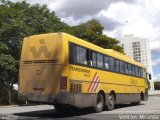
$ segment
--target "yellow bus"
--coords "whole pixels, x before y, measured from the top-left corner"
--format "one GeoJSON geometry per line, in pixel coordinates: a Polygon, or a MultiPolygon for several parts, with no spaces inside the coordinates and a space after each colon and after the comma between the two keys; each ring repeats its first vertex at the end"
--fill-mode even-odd
{"type": "Polygon", "coordinates": [[[31,36],[24,38],[22,49],[20,64],[19,77],[19,99],[29,101],[40,102],[54,105],[55,109],[60,112],[71,109],[74,107],[79,108],[89,107],[93,107],[95,112],[101,112],[105,108],[109,110],[114,109],[115,104],[127,103],[140,104],[142,100],[144,101],[148,99],[148,82],[146,76],[146,68],[141,64],[133,60],[125,55],[110,49],[105,49],[65,33],[51,33],[45,34],[31,36]]]}

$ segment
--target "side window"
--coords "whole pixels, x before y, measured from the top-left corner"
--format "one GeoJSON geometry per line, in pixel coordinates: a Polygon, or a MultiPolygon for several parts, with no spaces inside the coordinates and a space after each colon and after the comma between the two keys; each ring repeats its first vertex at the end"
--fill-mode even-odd
{"type": "Polygon", "coordinates": [[[132,75],[135,76],[135,66],[133,64],[132,69],[132,75]]]}
{"type": "Polygon", "coordinates": [[[90,61],[91,63],[90,58],[90,50],[88,49],[86,49],[86,53],[87,65],[91,65],[91,64],[90,61]]]}
{"type": "Polygon", "coordinates": [[[110,57],[106,56],[104,58],[104,63],[105,69],[107,69],[108,71],[109,67],[109,58],[110,57]]]}
{"type": "Polygon", "coordinates": [[[126,75],[127,74],[129,73],[128,70],[128,65],[125,61],[124,66],[126,75]]]}
{"type": "Polygon", "coordinates": [[[97,53],[97,67],[102,68],[103,68],[103,55],[99,53],[97,53]]]}
{"type": "Polygon", "coordinates": [[[138,77],[141,77],[141,69],[142,68],[138,67],[138,77]]]}
{"type": "Polygon", "coordinates": [[[116,60],[116,72],[119,72],[120,65],[120,61],[118,60],[116,60]]]}
{"type": "Polygon", "coordinates": [[[139,67],[135,66],[135,74],[138,78],[138,68],[139,67]]]}
{"type": "Polygon", "coordinates": [[[131,64],[128,64],[128,74],[131,75],[132,73],[132,71],[131,64]]]}
{"type": "Polygon", "coordinates": [[[109,63],[110,69],[111,71],[115,71],[115,69],[114,58],[110,57],[109,58],[109,63]]]}
{"type": "Polygon", "coordinates": [[[86,49],[85,48],[78,46],[76,48],[76,55],[77,63],[87,65],[87,59],[86,54],[87,56],[86,49]]]}
{"type": "Polygon", "coordinates": [[[71,43],[69,45],[69,62],[72,63],[76,63],[76,45],[75,45],[71,43]]]}
{"type": "Polygon", "coordinates": [[[97,57],[96,52],[93,52],[92,50],[91,55],[91,66],[97,67],[95,66],[97,66],[97,62],[95,61],[97,61],[96,57],[97,59],[96,55],[97,57]]]}
{"type": "Polygon", "coordinates": [[[122,61],[120,61],[120,73],[124,73],[124,62],[122,61]]]}

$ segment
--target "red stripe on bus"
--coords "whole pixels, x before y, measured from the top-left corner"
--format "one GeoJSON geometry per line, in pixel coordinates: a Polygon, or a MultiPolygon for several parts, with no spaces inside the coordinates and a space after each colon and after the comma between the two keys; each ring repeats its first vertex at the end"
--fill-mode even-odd
{"type": "Polygon", "coordinates": [[[93,92],[95,92],[97,89],[100,83],[100,78],[99,81],[97,83],[95,88],[93,92]]]}
{"type": "Polygon", "coordinates": [[[96,81],[98,76],[97,77],[97,73],[96,76],[95,76],[93,81],[92,82],[90,87],[89,92],[91,92],[94,85],[96,81]]]}
{"type": "Polygon", "coordinates": [[[95,79],[94,83],[91,89],[91,91],[92,93],[94,89],[99,79],[99,78],[98,74],[95,79]]]}
{"type": "Polygon", "coordinates": [[[93,85],[96,75],[97,77],[97,71],[94,76],[92,81],[91,82],[90,87],[89,85],[88,91],[90,91],[92,85],[93,85]]]}

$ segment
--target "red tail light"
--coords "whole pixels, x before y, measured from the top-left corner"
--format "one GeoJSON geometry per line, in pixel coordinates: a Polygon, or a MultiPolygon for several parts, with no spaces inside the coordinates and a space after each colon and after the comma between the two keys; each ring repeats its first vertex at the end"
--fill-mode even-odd
{"type": "Polygon", "coordinates": [[[60,80],[60,89],[62,90],[66,90],[67,88],[67,77],[63,76],[62,76],[60,80]]]}

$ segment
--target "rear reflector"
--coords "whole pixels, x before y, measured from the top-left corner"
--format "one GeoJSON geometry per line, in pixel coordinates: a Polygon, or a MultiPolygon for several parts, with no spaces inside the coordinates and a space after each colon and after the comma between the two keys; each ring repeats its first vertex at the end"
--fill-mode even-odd
{"type": "Polygon", "coordinates": [[[65,89],[66,91],[67,87],[67,77],[63,76],[62,76],[60,80],[60,89],[65,89]]]}

